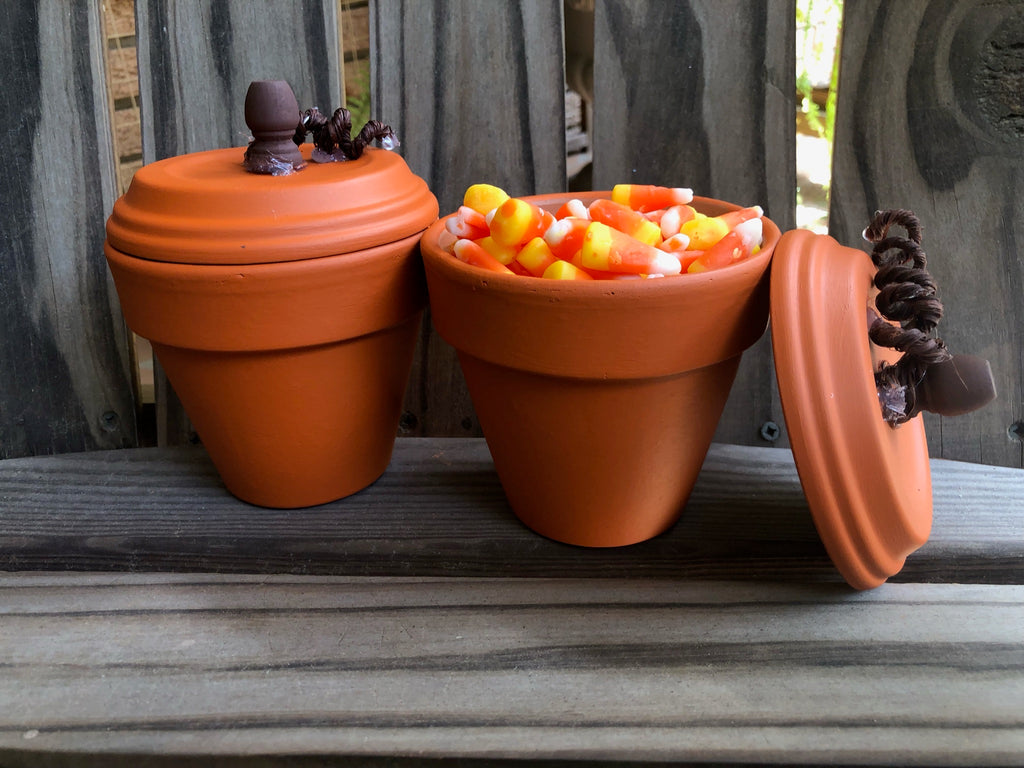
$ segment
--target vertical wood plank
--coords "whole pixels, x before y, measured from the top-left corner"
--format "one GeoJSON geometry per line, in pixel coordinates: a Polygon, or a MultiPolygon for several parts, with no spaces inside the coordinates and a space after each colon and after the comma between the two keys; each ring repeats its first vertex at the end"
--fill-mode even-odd
{"type": "MultiPolygon", "coordinates": [[[[783,231],[795,227],[795,0],[626,0],[596,5],[594,81],[594,187],[602,190],[626,182],[692,187],[696,193],[745,205],[760,204],[783,231]]],[[[760,427],[768,421],[784,426],[774,378],[770,341],[767,335],[746,353],[715,438],[719,442],[764,445],[760,427]]]]}
{"type": "Polygon", "coordinates": [[[1009,0],[979,3],[968,0],[909,0],[897,4],[868,0],[846,0],[829,230],[844,244],[863,248],[859,234],[875,210],[896,207],[913,209],[923,222],[925,250],[946,311],[937,333],[952,351],[978,354],[991,360],[1000,397],[978,413],[952,419],[925,414],[931,456],[998,465],[1021,466],[1024,428],[1024,396],[1024,212],[1024,110],[1020,101],[1024,74],[1024,5],[1009,0]]]}
{"type": "MultiPolygon", "coordinates": [[[[341,84],[337,0],[303,0],[285,5],[269,0],[202,0],[193,3],[174,0],[137,0],[136,13],[144,162],[215,148],[247,145],[250,136],[244,120],[244,97],[252,79],[286,79],[293,88],[301,109],[317,106],[328,113],[341,104],[341,84]]],[[[181,444],[191,441],[191,425],[166,381],[157,382],[160,443],[181,444]]]]}
{"type": "MultiPolygon", "coordinates": [[[[401,152],[414,172],[425,179],[438,198],[442,215],[456,209],[468,185],[486,181],[502,187],[514,196],[565,189],[565,141],[564,74],[561,0],[519,0],[515,2],[481,3],[474,0],[405,0],[371,3],[372,116],[392,125],[402,141],[401,152]]],[[[407,434],[452,435],[480,434],[453,350],[434,333],[426,314],[407,397],[403,431],[407,434]]]]}
{"type": "Polygon", "coordinates": [[[101,20],[98,2],[67,4],[53,0],[4,4],[0,11],[0,65],[5,77],[0,99],[6,125],[4,147],[0,155],[0,353],[0,458],[129,446],[136,444],[135,407],[131,389],[128,341],[103,255],[104,223],[114,201],[115,175],[103,59],[101,20]]]}

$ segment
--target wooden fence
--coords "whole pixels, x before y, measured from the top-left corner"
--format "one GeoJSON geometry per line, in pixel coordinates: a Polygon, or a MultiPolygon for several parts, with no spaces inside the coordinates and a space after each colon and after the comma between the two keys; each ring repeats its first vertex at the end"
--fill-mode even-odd
{"type": "MultiPolygon", "coordinates": [[[[952,350],[986,355],[994,367],[1000,398],[979,413],[954,419],[926,416],[932,456],[1021,467],[1024,432],[1024,303],[1024,209],[1016,195],[1024,180],[1024,113],[1020,98],[1024,66],[1024,2],[964,0],[846,0],[830,218],[832,235],[854,246],[876,208],[911,207],[925,223],[925,248],[948,310],[939,332],[952,350]]],[[[104,224],[117,190],[99,1],[23,0],[0,9],[0,63],[6,79],[0,97],[7,123],[0,169],[0,458],[132,446],[139,443],[129,341],[103,257],[104,224]]],[[[784,230],[795,226],[795,0],[597,0],[594,19],[592,183],[598,190],[622,181],[691,186],[700,194],[763,207],[784,230]]],[[[434,189],[444,213],[455,208],[467,184],[487,180],[518,195],[566,188],[563,0],[380,0],[370,5],[372,115],[395,127],[407,162],[434,189]]],[[[241,105],[250,79],[287,78],[302,105],[332,108],[341,102],[338,0],[194,0],[136,0],[136,28],[144,161],[247,141],[241,105]]],[[[453,352],[433,333],[427,316],[407,396],[404,435],[474,435],[480,433],[453,352]]],[[[761,445],[763,423],[782,424],[767,336],[747,353],[716,440],[761,445]]],[[[162,441],[186,440],[187,424],[170,391],[157,387],[162,441]]]]}

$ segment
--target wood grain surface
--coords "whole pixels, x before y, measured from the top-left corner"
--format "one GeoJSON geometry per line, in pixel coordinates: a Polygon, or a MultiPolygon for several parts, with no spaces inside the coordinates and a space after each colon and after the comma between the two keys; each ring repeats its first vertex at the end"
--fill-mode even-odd
{"type": "Polygon", "coordinates": [[[40,2],[5,3],[0,12],[0,67],[5,75],[0,100],[5,122],[4,147],[0,155],[0,360],[0,458],[136,445],[135,411],[130,372],[128,342],[102,252],[105,220],[114,202],[115,174],[103,64],[104,41],[98,3],[77,3],[71,11],[64,3],[40,2]]]}
{"type": "MultiPolygon", "coordinates": [[[[136,10],[143,158],[146,163],[187,153],[225,147],[246,146],[251,135],[244,119],[244,99],[251,80],[283,79],[289,82],[302,110],[316,105],[327,114],[342,105],[338,27],[338,4],[333,0],[311,0],[285,5],[268,0],[204,0],[186,3],[175,0],[136,0],[136,10]]],[[[158,423],[158,438],[161,445],[178,445],[196,441],[192,426],[158,362],[154,369],[158,423]]]]}
{"type": "MultiPolygon", "coordinates": [[[[483,182],[494,184],[517,196],[565,190],[566,184],[564,67],[561,0],[518,0],[514,2],[482,3],[471,0],[371,2],[371,114],[396,129],[402,144],[400,151],[413,171],[425,179],[439,201],[441,216],[456,210],[468,185],[483,182]]],[[[402,418],[402,434],[464,436],[481,434],[454,350],[436,335],[426,311],[402,418]]]]}
{"type": "Polygon", "coordinates": [[[286,6],[271,1],[207,0],[187,3],[174,0],[137,0],[136,20],[141,104],[143,115],[143,154],[146,162],[191,152],[248,144],[250,134],[244,120],[244,99],[251,80],[283,79],[289,82],[302,110],[315,105],[329,115],[341,102],[337,3],[330,0],[307,0],[286,6]]]}
{"type": "MultiPolygon", "coordinates": [[[[775,580],[824,583],[841,581],[818,539],[789,450],[713,445],[689,504],[672,530],[648,542],[624,548],[592,549],[569,546],[540,537],[521,525],[507,504],[483,439],[401,438],[389,469],[374,485],[347,499],[310,509],[281,511],[253,507],[228,495],[202,449],[143,449],[0,461],[0,570],[192,571],[370,576],[615,577],[775,580]]],[[[1024,471],[933,460],[934,523],[930,541],[908,559],[896,581],[1021,583],[1024,573],[1024,471]]]]}
{"type": "MultiPolygon", "coordinates": [[[[594,189],[605,189],[626,182],[692,187],[697,195],[717,198],[743,205],[761,205],[783,232],[795,226],[795,2],[788,0],[757,2],[709,0],[633,0],[622,3],[596,3],[594,43],[594,189]]],[[[779,429],[776,445],[789,445],[774,375],[770,338],[766,335],[746,353],[715,438],[719,442],[764,446],[760,428],[769,421],[779,429]]]]}
{"type": "Polygon", "coordinates": [[[926,415],[931,455],[973,462],[1021,467],[1024,460],[1024,361],[1024,209],[1019,202],[1024,184],[1024,117],[1020,101],[1024,36],[1024,7],[1018,2],[973,2],[969,0],[911,0],[897,4],[866,0],[847,0],[845,12],[829,230],[843,243],[861,248],[860,232],[876,209],[910,208],[922,219],[925,249],[946,311],[937,331],[952,351],[977,354],[990,360],[997,381],[998,400],[975,414],[953,418],[926,415]]]}
{"type": "Polygon", "coordinates": [[[0,683],[0,761],[4,765],[169,765],[153,753],[215,765],[217,756],[263,755],[256,765],[281,765],[291,755],[324,755],[421,766],[433,759],[534,759],[551,765],[564,761],[721,765],[728,763],[946,765],[1010,765],[1024,758],[1024,586],[890,584],[860,595],[835,585],[594,579],[386,579],[276,576],[11,574],[0,576],[0,640],[5,664],[0,683]]]}

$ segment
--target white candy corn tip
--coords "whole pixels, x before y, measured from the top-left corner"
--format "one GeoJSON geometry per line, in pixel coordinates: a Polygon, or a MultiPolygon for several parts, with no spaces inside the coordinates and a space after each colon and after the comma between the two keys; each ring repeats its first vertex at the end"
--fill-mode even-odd
{"type": "Polygon", "coordinates": [[[472,244],[472,241],[464,239],[457,239],[451,248],[454,254],[460,261],[467,261],[463,252],[464,252],[468,246],[472,244]]]}
{"type": "Polygon", "coordinates": [[[688,249],[690,239],[686,234],[678,233],[666,239],[662,244],[661,249],[670,252],[676,252],[688,249]]]}
{"type": "Polygon", "coordinates": [[[457,236],[446,229],[439,234],[438,239],[438,243],[440,247],[450,252],[453,252],[453,247],[458,240],[457,236]]]}
{"type": "Polygon", "coordinates": [[[545,232],[542,237],[549,246],[557,245],[561,243],[571,230],[572,226],[571,222],[566,219],[561,219],[553,222],[545,232]]]}
{"type": "Polygon", "coordinates": [[[659,252],[652,258],[650,267],[649,274],[659,273],[665,275],[678,275],[681,271],[681,263],[677,257],[671,254],[659,252]]]}
{"type": "Polygon", "coordinates": [[[675,197],[676,204],[689,204],[693,199],[693,190],[689,188],[673,188],[674,197],[675,197]]]}
{"type": "Polygon", "coordinates": [[[571,216],[590,220],[590,215],[588,207],[579,199],[573,198],[566,203],[567,209],[571,216]]]}
{"type": "Polygon", "coordinates": [[[681,226],[681,218],[678,210],[673,207],[666,210],[660,221],[660,226],[662,237],[667,240],[679,233],[681,226]]]}
{"type": "Polygon", "coordinates": [[[762,242],[763,232],[762,220],[758,217],[741,223],[735,226],[734,230],[740,235],[745,249],[750,251],[762,242]]]}

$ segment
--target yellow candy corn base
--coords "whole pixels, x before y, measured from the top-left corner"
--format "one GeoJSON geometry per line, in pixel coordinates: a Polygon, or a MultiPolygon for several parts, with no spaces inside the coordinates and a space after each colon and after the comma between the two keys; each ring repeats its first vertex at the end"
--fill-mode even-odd
{"type": "MultiPolygon", "coordinates": [[[[742,353],[764,333],[768,316],[768,267],[780,230],[765,218],[765,244],[756,256],[712,273],[629,281],[556,281],[486,272],[460,262],[438,244],[444,220],[428,229],[421,242],[435,328],[458,352],[467,385],[510,506],[524,523],[539,533],[567,543],[588,546],[622,546],[654,537],[673,524],[688,499],[722,411],[742,353]]],[[[718,201],[696,198],[693,206],[711,216],[737,207],[718,201]]],[[[553,212],[568,199],[565,194],[527,198],[553,212]]],[[[608,196],[608,192],[588,194],[585,201],[608,196]]]]}

